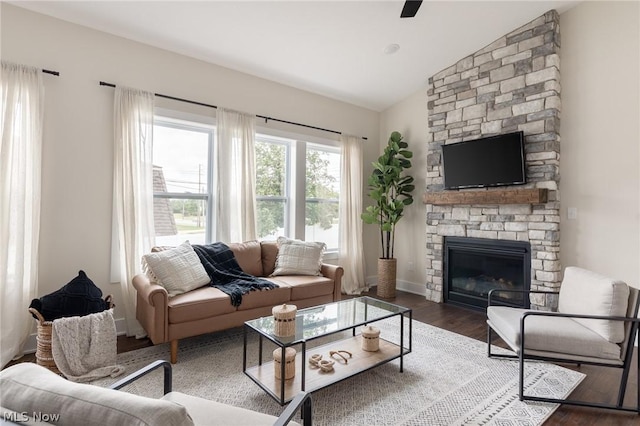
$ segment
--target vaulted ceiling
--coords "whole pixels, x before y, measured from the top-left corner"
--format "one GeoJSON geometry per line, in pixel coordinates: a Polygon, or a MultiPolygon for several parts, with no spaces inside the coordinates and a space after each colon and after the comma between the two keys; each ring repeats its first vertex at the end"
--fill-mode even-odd
{"type": "Polygon", "coordinates": [[[17,1],[14,5],[102,31],[172,51],[263,78],[378,111],[385,109],[425,86],[428,77],[551,9],[562,13],[580,2],[572,1],[424,1],[415,18],[399,18],[405,1],[317,1],[17,1]]]}

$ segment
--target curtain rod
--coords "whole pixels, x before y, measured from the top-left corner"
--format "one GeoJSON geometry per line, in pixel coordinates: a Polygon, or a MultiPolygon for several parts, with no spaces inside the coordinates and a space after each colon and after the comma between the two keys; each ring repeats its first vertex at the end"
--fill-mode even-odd
{"type": "MultiPolygon", "coordinates": [[[[261,119],[264,119],[266,124],[269,120],[287,124],[303,127],[322,131],[337,134],[342,134],[342,132],[295,122],[289,121],[267,116],[259,115],[255,116],[261,119]]],[[[196,101],[166,95],[157,93],[154,93],[154,96],[177,101],[211,108],[215,109],[219,108],[216,105],[208,104],[196,101]]],[[[99,83],[100,86],[105,86],[114,88],[117,86],[114,84],[101,81],[99,83]]],[[[368,137],[360,137],[364,140],[368,140],[368,137]]]]}
{"type": "Polygon", "coordinates": [[[58,76],[61,74],[57,71],[56,71],[45,69],[40,70],[44,73],[49,74],[56,76],[58,76]]]}

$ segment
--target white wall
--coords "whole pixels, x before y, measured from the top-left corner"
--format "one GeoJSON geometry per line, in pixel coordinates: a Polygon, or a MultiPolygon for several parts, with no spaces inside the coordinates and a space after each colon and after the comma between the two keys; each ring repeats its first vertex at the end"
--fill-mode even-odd
{"type": "MultiPolygon", "coordinates": [[[[406,208],[404,217],[398,224],[396,230],[395,256],[398,260],[397,267],[397,288],[420,294],[425,294],[426,272],[426,218],[425,207],[422,201],[422,196],[425,190],[425,182],[427,167],[427,139],[428,133],[427,116],[428,112],[427,103],[427,91],[426,87],[381,113],[380,126],[380,154],[386,145],[392,131],[399,131],[409,144],[409,149],[413,152],[412,167],[407,173],[415,178],[414,203],[406,208]]],[[[367,263],[367,276],[376,275],[376,259],[367,263]]],[[[365,229],[375,233],[377,238],[369,243],[380,246],[377,228],[372,225],[365,225],[365,229]]]]}
{"type": "MultiPolygon", "coordinates": [[[[640,11],[638,2],[585,2],[560,15],[561,47],[561,83],[562,87],[560,191],[561,203],[561,261],[564,266],[576,265],[624,280],[633,286],[640,287],[640,71],[640,36],[639,31],[640,11]],[[567,210],[569,206],[578,208],[578,220],[567,220],[567,210]]],[[[395,248],[398,261],[398,287],[415,288],[416,283],[424,286],[425,214],[420,196],[426,171],[427,97],[425,88],[381,113],[380,122],[380,145],[384,145],[391,130],[397,130],[405,135],[416,155],[412,172],[417,179],[416,203],[398,227],[398,241],[408,241],[395,248]],[[415,262],[416,271],[412,273],[405,269],[410,261],[415,262]]],[[[375,275],[375,264],[369,261],[367,275],[375,275]]]]}
{"type": "MultiPolygon", "coordinates": [[[[45,112],[42,185],[42,212],[39,269],[39,296],[59,288],[83,269],[105,294],[114,294],[117,318],[122,316],[119,285],[109,283],[111,234],[113,115],[113,89],[99,86],[100,80],[169,95],[369,137],[365,144],[365,158],[369,161],[378,154],[379,113],[340,102],[159,49],[38,14],[1,2],[1,53],[4,60],[60,71],[60,77],[45,75],[45,112]]],[[[184,103],[160,100],[159,106],[213,115],[212,109],[191,107],[184,103]]],[[[314,133],[299,127],[280,125],[280,129],[332,138],[338,137],[327,133],[314,133]]]]}
{"type": "Polygon", "coordinates": [[[564,266],[576,265],[623,280],[640,288],[640,69],[640,8],[638,2],[585,2],[561,15],[560,24],[562,41],[561,56],[562,111],[561,120],[561,261],[564,266]],[[567,220],[567,207],[577,207],[577,220],[567,220]]]}

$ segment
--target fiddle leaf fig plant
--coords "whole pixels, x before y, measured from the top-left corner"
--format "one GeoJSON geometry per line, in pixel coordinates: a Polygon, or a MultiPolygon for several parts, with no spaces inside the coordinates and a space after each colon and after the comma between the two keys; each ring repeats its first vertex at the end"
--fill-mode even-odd
{"type": "Polygon", "coordinates": [[[412,193],[415,188],[413,177],[403,173],[412,166],[410,159],[414,156],[412,152],[408,150],[408,143],[404,141],[402,135],[395,130],[391,134],[384,152],[373,165],[374,169],[368,180],[368,185],[370,190],[369,195],[375,203],[367,208],[361,215],[362,220],[368,224],[378,224],[380,231],[380,237],[383,259],[392,259],[394,255],[395,231],[396,225],[403,216],[405,206],[413,203],[412,193]]]}

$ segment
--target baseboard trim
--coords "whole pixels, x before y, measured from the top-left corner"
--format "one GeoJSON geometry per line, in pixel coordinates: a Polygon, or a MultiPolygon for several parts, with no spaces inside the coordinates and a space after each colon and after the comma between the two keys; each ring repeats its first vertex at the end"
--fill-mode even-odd
{"type": "MultiPolygon", "coordinates": [[[[407,281],[403,280],[396,280],[396,289],[406,292],[419,295],[426,297],[426,285],[407,281]]],[[[377,286],[377,276],[368,276],[366,280],[367,285],[371,287],[373,286],[377,286]]]]}

